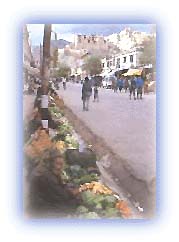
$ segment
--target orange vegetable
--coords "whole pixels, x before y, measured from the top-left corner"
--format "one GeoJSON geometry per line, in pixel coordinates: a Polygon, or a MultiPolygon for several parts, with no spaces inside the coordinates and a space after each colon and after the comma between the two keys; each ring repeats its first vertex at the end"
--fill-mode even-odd
{"type": "Polygon", "coordinates": [[[99,194],[104,194],[108,195],[107,194],[109,195],[113,193],[112,190],[111,190],[102,184],[98,182],[93,181],[90,183],[86,183],[80,186],[79,191],[81,192],[86,190],[90,190],[94,193],[99,194]]]}
{"type": "Polygon", "coordinates": [[[39,130],[35,133],[35,137],[37,138],[33,138],[33,139],[30,144],[25,145],[24,150],[26,155],[30,157],[31,158],[35,158],[41,155],[47,149],[49,149],[53,147],[53,144],[48,134],[43,130],[39,130]]]}
{"type": "Polygon", "coordinates": [[[119,209],[120,212],[123,218],[127,218],[131,217],[132,213],[132,212],[128,205],[126,201],[120,200],[122,201],[118,201],[116,204],[116,208],[119,209]]]}

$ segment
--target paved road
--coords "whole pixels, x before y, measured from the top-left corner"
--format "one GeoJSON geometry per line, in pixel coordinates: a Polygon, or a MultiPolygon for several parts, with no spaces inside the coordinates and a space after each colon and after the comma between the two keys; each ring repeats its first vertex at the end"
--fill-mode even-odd
{"type": "Polygon", "coordinates": [[[105,139],[106,142],[113,150],[116,153],[125,160],[127,169],[131,171],[129,172],[138,179],[146,182],[150,188],[150,183],[153,183],[155,179],[155,172],[156,162],[155,158],[156,152],[155,145],[155,137],[156,129],[155,112],[156,98],[155,94],[144,95],[143,100],[129,100],[129,93],[115,93],[111,90],[100,89],[99,94],[100,102],[96,103],[92,102],[92,97],[90,103],[90,108],[89,112],[82,112],[81,89],[81,84],[74,84],[68,83],[66,92],[61,87],[59,93],[64,99],[66,105],[70,107],[75,114],[97,135],[105,139]]]}

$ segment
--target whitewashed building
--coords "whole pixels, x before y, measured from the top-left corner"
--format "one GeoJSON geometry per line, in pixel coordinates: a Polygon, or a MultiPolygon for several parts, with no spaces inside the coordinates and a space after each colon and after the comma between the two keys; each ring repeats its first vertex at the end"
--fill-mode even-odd
{"type": "Polygon", "coordinates": [[[111,58],[103,58],[102,61],[102,65],[103,69],[102,73],[104,73],[104,74],[114,70],[122,70],[131,68],[135,68],[139,66],[140,66],[140,56],[142,52],[142,50],[135,48],[137,49],[132,50],[129,52],[123,53],[119,53],[110,57],[111,58]]]}

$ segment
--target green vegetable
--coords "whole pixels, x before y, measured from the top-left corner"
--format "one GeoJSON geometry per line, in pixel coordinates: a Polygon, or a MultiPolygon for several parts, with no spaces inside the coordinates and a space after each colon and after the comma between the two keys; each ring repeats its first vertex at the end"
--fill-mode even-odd
{"type": "Polygon", "coordinates": [[[82,176],[80,179],[80,184],[82,184],[94,181],[98,181],[99,180],[99,176],[95,174],[90,174],[88,175],[89,174],[82,176]]]}
{"type": "Polygon", "coordinates": [[[103,207],[106,208],[111,208],[115,207],[115,206],[117,199],[112,195],[105,195],[103,202],[103,207]]]}
{"type": "Polygon", "coordinates": [[[91,219],[99,219],[100,218],[98,214],[95,212],[91,212],[84,214],[84,218],[91,219]]]}
{"type": "Polygon", "coordinates": [[[94,201],[96,196],[97,195],[90,191],[85,191],[81,193],[81,197],[84,204],[85,205],[92,207],[94,207],[96,205],[94,201]]]}
{"type": "Polygon", "coordinates": [[[115,208],[109,208],[103,211],[103,216],[109,218],[121,217],[120,216],[120,215],[119,211],[115,208]]]}
{"type": "Polygon", "coordinates": [[[70,145],[72,146],[70,147],[77,148],[75,149],[79,148],[79,144],[76,138],[72,135],[67,135],[65,138],[65,142],[70,145]]]}
{"type": "Polygon", "coordinates": [[[90,191],[85,191],[83,192],[82,192],[81,196],[83,204],[91,209],[95,210],[96,206],[99,204],[101,204],[101,208],[103,206],[102,203],[104,199],[104,195],[102,194],[96,194],[90,191]]]}
{"type": "Polygon", "coordinates": [[[79,205],[81,206],[77,207],[76,213],[79,214],[83,214],[88,212],[89,211],[88,208],[85,207],[85,206],[79,205]]]}
{"type": "Polygon", "coordinates": [[[101,205],[100,203],[96,205],[95,210],[97,210],[98,211],[103,209],[102,204],[101,205]]]}
{"type": "Polygon", "coordinates": [[[73,172],[73,171],[77,172],[81,170],[81,167],[78,165],[72,165],[74,166],[70,166],[71,171],[73,172]]]}

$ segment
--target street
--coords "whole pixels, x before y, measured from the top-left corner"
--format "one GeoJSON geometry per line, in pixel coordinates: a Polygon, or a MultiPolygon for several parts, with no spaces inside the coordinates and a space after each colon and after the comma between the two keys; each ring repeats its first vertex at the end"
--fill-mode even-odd
{"type": "MultiPolygon", "coordinates": [[[[155,193],[154,188],[156,171],[155,166],[156,166],[155,155],[156,155],[155,142],[156,123],[155,118],[155,107],[156,97],[153,93],[146,95],[144,95],[143,100],[129,100],[129,93],[115,93],[111,90],[99,89],[99,103],[93,102],[93,95],[91,98],[88,112],[82,112],[81,89],[81,84],[74,84],[68,83],[66,92],[60,87],[59,93],[63,98],[67,106],[97,135],[103,138],[111,149],[125,161],[124,165],[130,175],[136,179],[142,181],[146,184],[148,191],[155,193]]],[[[136,185],[130,182],[130,186],[136,185]]],[[[144,192],[141,196],[145,196],[144,192]]],[[[137,190],[140,190],[139,186],[137,190]]]]}

